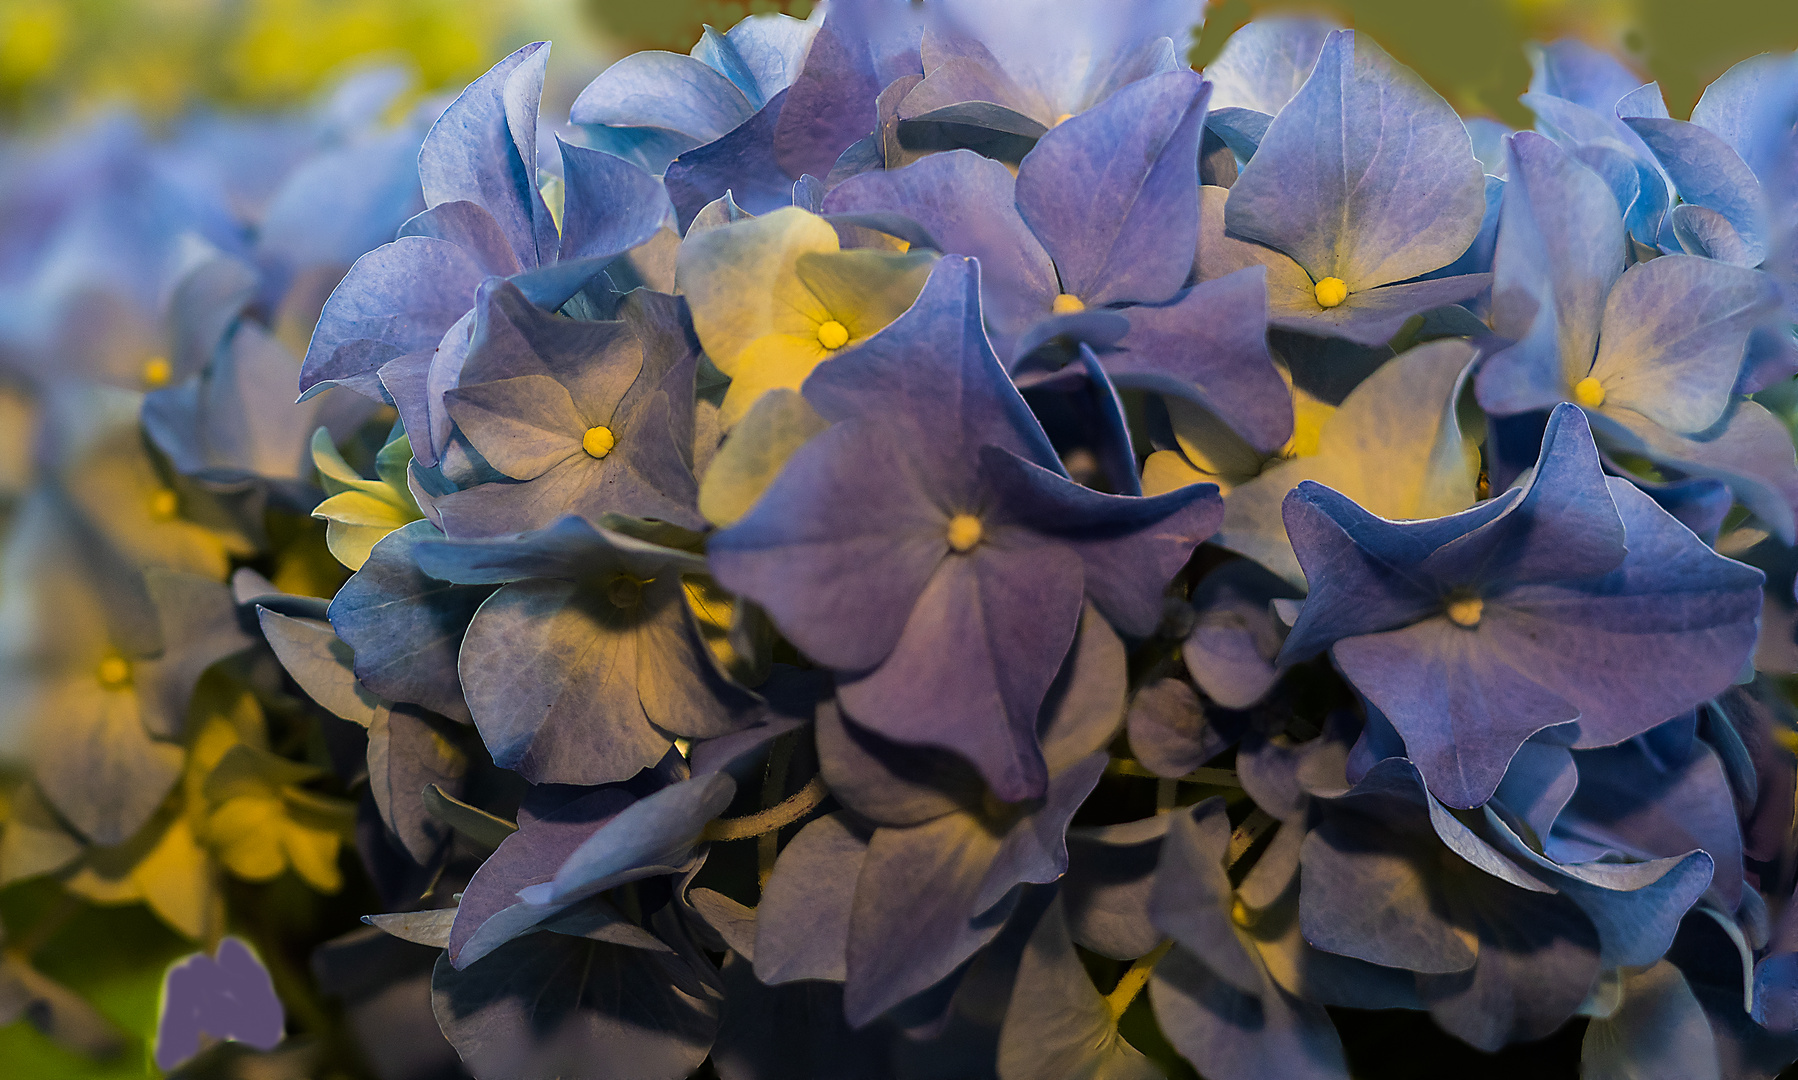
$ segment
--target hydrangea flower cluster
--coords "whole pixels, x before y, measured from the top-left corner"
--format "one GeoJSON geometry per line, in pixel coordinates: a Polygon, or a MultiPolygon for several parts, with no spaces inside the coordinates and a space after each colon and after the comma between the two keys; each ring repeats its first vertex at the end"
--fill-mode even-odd
{"type": "MultiPolygon", "coordinates": [[[[315,962],[377,1030],[416,1031],[423,1010],[477,1080],[953,1076],[1346,1080],[1378,1065],[1357,1030],[1375,1009],[1409,1012],[1482,1052],[1574,1030],[1583,1075],[1770,1079],[1798,1058],[1798,641],[1794,637],[1798,525],[1798,56],[1759,56],[1730,69],[1683,120],[1614,58],[1567,41],[1534,54],[1533,132],[1468,120],[1366,36],[1304,19],[1250,23],[1201,74],[1182,59],[1200,10],[1192,0],[836,0],[809,20],[757,15],[681,54],[637,53],[597,77],[558,126],[539,117],[548,45],[520,48],[416,131],[418,203],[349,269],[313,252],[337,217],[266,214],[256,245],[190,258],[172,286],[111,322],[59,316],[45,324],[118,342],[105,368],[27,381],[44,422],[0,585],[0,726],[31,768],[0,841],[3,880],[49,874],[184,918],[160,889],[171,863],[334,885],[336,843],[351,834],[386,909],[315,962]],[[349,579],[310,594],[302,549],[245,527],[273,509],[311,513],[349,579]],[[267,737],[269,701],[318,741],[311,768],[267,737]],[[317,314],[299,362],[282,317],[317,314]]],[[[365,161],[345,159],[319,183],[380,187],[365,161]]]]}

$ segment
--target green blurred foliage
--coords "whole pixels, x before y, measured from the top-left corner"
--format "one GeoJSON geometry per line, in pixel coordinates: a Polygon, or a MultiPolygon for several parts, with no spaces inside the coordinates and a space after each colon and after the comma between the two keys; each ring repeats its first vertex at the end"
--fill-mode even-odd
{"type": "MultiPolygon", "coordinates": [[[[0,0],[0,123],[53,119],[98,102],[127,98],[151,115],[170,115],[196,100],[268,107],[307,97],[349,63],[377,55],[416,66],[425,87],[453,87],[469,80],[535,30],[608,57],[648,48],[686,51],[707,23],[724,30],[748,14],[779,11],[804,18],[813,0],[521,0],[501,4],[490,0],[0,0]]],[[[1403,0],[1214,0],[1193,58],[1200,64],[1216,55],[1231,32],[1253,17],[1288,12],[1321,14],[1368,31],[1469,114],[1492,115],[1521,126],[1530,118],[1516,100],[1529,81],[1523,44],[1572,34],[1625,56],[1646,76],[1659,79],[1676,114],[1689,107],[1704,85],[1738,59],[1766,50],[1798,48],[1798,21],[1788,0],[1403,0]]]]}
{"type": "Polygon", "coordinates": [[[0,919],[20,933],[7,946],[28,953],[37,969],[78,993],[129,1037],[125,1049],[110,1061],[94,1062],[52,1042],[26,1022],[0,1027],[0,1075],[35,1080],[126,1080],[161,1075],[150,1063],[150,1044],[157,1021],[161,979],[167,966],[194,949],[142,906],[100,907],[82,905],[52,881],[39,879],[0,891],[0,919]]]}
{"type": "Polygon", "coordinates": [[[91,105],[125,98],[151,116],[169,116],[197,99],[263,107],[282,106],[308,96],[350,61],[376,56],[410,63],[429,87],[458,85],[475,77],[502,52],[511,8],[481,0],[0,0],[0,117],[12,122],[51,121],[91,105]]]}
{"type": "Polygon", "coordinates": [[[582,0],[582,12],[598,32],[617,43],[623,53],[649,48],[686,52],[700,35],[703,26],[709,24],[721,30],[726,29],[750,14],[781,13],[803,18],[809,15],[813,5],[811,0],[582,0]]]}
{"type": "Polygon", "coordinates": [[[1278,13],[1318,14],[1367,31],[1400,60],[1417,70],[1465,114],[1494,116],[1516,126],[1528,126],[1532,118],[1516,99],[1528,86],[1529,67],[1524,45],[1569,36],[1578,37],[1623,57],[1645,77],[1659,80],[1673,113],[1684,116],[1705,85],[1737,61],[1760,52],[1798,48],[1798,23],[1791,0],[1546,0],[1220,0],[1212,5],[1193,60],[1200,65],[1215,56],[1230,33],[1252,18],[1278,13]]]}

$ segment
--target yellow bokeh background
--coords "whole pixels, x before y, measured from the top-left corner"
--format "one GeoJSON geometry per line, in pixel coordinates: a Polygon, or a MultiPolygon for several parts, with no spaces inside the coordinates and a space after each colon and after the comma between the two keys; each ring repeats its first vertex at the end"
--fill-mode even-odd
{"type": "MultiPolygon", "coordinates": [[[[351,64],[376,57],[410,64],[425,89],[450,89],[468,81],[509,50],[537,37],[554,38],[565,77],[583,79],[619,55],[641,48],[687,49],[705,22],[724,28],[750,12],[808,13],[811,0],[0,0],[0,128],[40,128],[124,100],[152,118],[171,116],[200,101],[268,110],[308,99],[351,64]]],[[[1676,114],[1733,61],[1764,50],[1798,48],[1798,23],[1787,0],[1355,0],[1214,0],[1194,56],[1201,63],[1215,54],[1231,31],[1252,17],[1273,12],[1312,12],[1366,29],[1463,109],[1523,125],[1529,119],[1515,99],[1529,79],[1522,44],[1572,34],[1613,50],[1662,83],[1676,114]]]]}

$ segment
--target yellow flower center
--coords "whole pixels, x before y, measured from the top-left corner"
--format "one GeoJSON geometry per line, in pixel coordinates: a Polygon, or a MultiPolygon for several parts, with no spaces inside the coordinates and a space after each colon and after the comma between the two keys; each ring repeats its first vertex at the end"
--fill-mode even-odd
{"type": "Polygon", "coordinates": [[[1058,126],[1072,118],[1074,114],[1070,113],[1062,113],[1055,118],[1052,127],[1058,126]]]}
{"type": "Polygon", "coordinates": [[[178,495],[171,489],[163,488],[155,491],[149,498],[148,509],[151,517],[158,521],[168,521],[175,517],[179,508],[178,495]]]}
{"type": "Polygon", "coordinates": [[[1320,280],[1315,284],[1314,293],[1317,303],[1324,308],[1332,308],[1340,305],[1345,301],[1349,293],[1348,287],[1342,279],[1332,276],[1320,280]]]}
{"type": "Polygon", "coordinates": [[[1483,600],[1476,596],[1461,596],[1453,599],[1447,604],[1446,612],[1450,620],[1457,625],[1467,628],[1477,627],[1483,617],[1483,600]]]}
{"type": "Polygon", "coordinates": [[[142,380],[146,387],[153,389],[160,388],[168,384],[172,376],[172,365],[166,357],[153,356],[144,363],[141,374],[142,380]]]}
{"type": "Polygon", "coordinates": [[[819,342],[825,349],[834,351],[843,347],[849,340],[850,334],[847,328],[840,322],[833,319],[820,324],[817,331],[817,335],[819,342]]]}
{"type": "Polygon", "coordinates": [[[621,576],[616,578],[610,583],[607,595],[610,602],[616,607],[623,609],[633,608],[641,601],[642,583],[632,578],[621,576]]]}
{"type": "Polygon", "coordinates": [[[1596,378],[1588,376],[1576,383],[1573,389],[1573,399],[1580,406],[1587,409],[1596,409],[1604,403],[1606,396],[1604,388],[1596,378]]]}
{"type": "Polygon", "coordinates": [[[1235,898],[1232,905],[1231,914],[1232,921],[1238,926],[1246,928],[1252,925],[1255,920],[1255,915],[1240,898],[1235,898]]]}
{"type": "Polygon", "coordinates": [[[961,513],[953,516],[950,520],[947,531],[947,540],[951,548],[957,552],[966,552],[978,544],[983,536],[983,528],[979,519],[971,514],[961,513]]]}
{"type": "Polygon", "coordinates": [[[103,659],[98,666],[96,674],[101,685],[108,688],[118,688],[127,684],[131,677],[131,666],[128,661],[118,655],[111,655],[103,659]]]}
{"type": "Polygon", "coordinates": [[[612,431],[606,426],[598,425],[588,429],[583,436],[581,444],[584,451],[594,459],[604,459],[616,446],[616,439],[612,431]]]}
{"type": "Polygon", "coordinates": [[[1057,315],[1065,315],[1077,313],[1085,310],[1085,303],[1074,294],[1062,293],[1056,296],[1052,302],[1052,312],[1057,315]]]}

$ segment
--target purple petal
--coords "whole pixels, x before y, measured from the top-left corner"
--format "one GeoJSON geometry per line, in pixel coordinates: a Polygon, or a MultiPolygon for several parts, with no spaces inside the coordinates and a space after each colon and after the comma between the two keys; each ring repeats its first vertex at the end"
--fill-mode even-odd
{"type": "Polygon", "coordinates": [[[1580,708],[1580,746],[1600,746],[1618,743],[1725,690],[1753,653],[1760,602],[1761,572],[1718,555],[1629,482],[1612,478],[1610,488],[1625,525],[1629,555],[1615,571],[1591,581],[1519,585],[1502,594],[1505,617],[1492,623],[1497,645],[1509,659],[1580,708]]]}
{"type": "Polygon", "coordinates": [[[1166,305],[1128,308],[1129,333],[1099,360],[1116,384],[1190,399],[1221,418],[1258,451],[1273,452],[1291,438],[1293,419],[1285,386],[1273,364],[1266,342],[1267,290],[1265,272],[1249,268],[1201,283],[1166,305]]]}
{"type": "Polygon", "coordinates": [[[471,443],[491,465],[516,480],[532,480],[581,451],[581,439],[589,425],[560,383],[545,375],[526,375],[453,389],[444,396],[450,414],[471,443]]]}
{"type": "Polygon", "coordinates": [[[1594,417],[1608,447],[1638,453],[1688,476],[1714,478],[1728,484],[1735,496],[1784,542],[1794,538],[1794,508],[1798,506],[1798,467],[1789,430],[1765,408],[1752,400],[1738,400],[1715,427],[1698,437],[1680,437],[1630,410],[1606,408],[1594,417]]]}
{"type": "Polygon", "coordinates": [[[1128,739],[1131,751],[1143,765],[1159,776],[1172,779],[1185,775],[1224,751],[1234,740],[1234,735],[1221,731],[1204,710],[1195,690],[1185,680],[1168,677],[1149,682],[1135,693],[1127,718],[1128,739]]]}
{"type": "Polygon", "coordinates": [[[1155,926],[1203,962],[1210,971],[1243,994],[1258,996],[1265,991],[1263,966],[1249,945],[1244,941],[1232,916],[1236,893],[1225,868],[1232,830],[1221,799],[1213,798],[1172,815],[1148,908],[1155,926]]]}
{"type": "Polygon", "coordinates": [[[909,828],[875,830],[857,881],[849,928],[845,1008],[851,1026],[864,1025],[907,998],[946,978],[961,962],[997,935],[1010,911],[1010,903],[989,911],[977,909],[975,901],[1001,842],[979,820],[964,814],[952,814],[909,828]]]}
{"type": "Polygon", "coordinates": [[[660,51],[635,52],[614,63],[585,87],[572,105],[570,119],[574,124],[653,129],[683,136],[690,146],[716,141],[749,119],[756,110],[725,76],[693,57],[660,51]]]}
{"type": "Polygon", "coordinates": [[[517,831],[507,837],[475,873],[465,889],[453,923],[448,947],[450,960],[464,967],[566,905],[523,905],[517,895],[521,889],[551,880],[564,861],[593,833],[646,793],[642,782],[627,787],[620,785],[581,792],[565,788],[542,788],[526,796],[517,831]]]}
{"type": "Polygon", "coordinates": [[[1606,404],[1635,411],[1674,433],[1691,434],[1713,427],[1731,403],[1749,334],[1775,312],[1780,300],[1772,278],[1754,271],[1692,256],[1668,255],[1632,266],[1617,280],[1606,302],[1597,355],[1590,374],[1604,386],[1606,404]]]}
{"type": "Polygon", "coordinates": [[[464,639],[460,673],[469,708],[495,762],[537,783],[597,784],[625,780],[661,760],[672,740],[651,725],[641,702],[635,676],[638,666],[637,614],[614,606],[604,583],[584,588],[571,583],[539,580],[505,585],[482,605],[464,639]]]}
{"type": "Polygon", "coordinates": [[[845,981],[851,918],[857,882],[869,850],[869,842],[844,813],[835,813],[806,824],[781,852],[755,911],[755,974],[764,984],[773,985],[804,979],[845,981]]]}
{"type": "Polygon", "coordinates": [[[429,237],[456,245],[487,275],[510,277],[523,269],[494,216],[477,203],[458,200],[439,204],[411,218],[401,226],[397,235],[429,237]]]}
{"type": "Polygon", "coordinates": [[[1537,730],[1577,718],[1577,707],[1486,647],[1481,638],[1499,632],[1500,617],[1493,611],[1475,633],[1453,624],[1440,616],[1397,630],[1337,641],[1332,654],[1347,678],[1389,718],[1436,797],[1455,807],[1477,806],[1492,796],[1517,749],[1537,730]]]}
{"type": "Polygon", "coordinates": [[[1344,1080],[1349,1075],[1340,1039],[1327,1012],[1320,1005],[1294,998],[1268,980],[1259,995],[1248,996],[1227,983],[1190,953],[1176,947],[1156,968],[1149,987],[1157,1021],[1177,1050],[1215,1080],[1259,1080],[1276,1076],[1286,1080],[1344,1080]]]}
{"type": "Polygon", "coordinates": [[[1742,242],[1742,266],[1756,266],[1768,255],[1770,230],[1760,183],[1738,153],[1721,138],[1694,123],[1662,118],[1624,116],[1623,121],[1647,144],[1667,174],[1683,202],[1711,209],[1729,221],[1742,242]]]}
{"type": "Polygon", "coordinates": [[[990,445],[980,450],[981,469],[998,495],[1007,518],[1055,537],[1078,554],[1084,566],[1085,589],[1102,613],[1124,633],[1147,637],[1160,621],[1162,592],[1200,542],[1212,535],[1221,521],[1224,507],[1214,485],[1198,484],[1150,498],[1102,494],[1080,485],[1009,452],[990,445]]]}
{"type": "Polygon", "coordinates": [[[1104,104],[1062,124],[1043,136],[1019,166],[1016,191],[1019,210],[1055,262],[1062,293],[1076,295],[1091,308],[1118,301],[1161,302],[1171,298],[1184,284],[1192,263],[1191,242],[1197,231],[1197,207],[1190,194],[1197,183],[1197,150],[1208,95],[1203,81],[1190,71],[1162,74],[1125,87],[1104,104]]]}
{"type": "Polygon", "coordinates": [[[1510,167],[1494,259],[1492,324],[1496,332],[1518,342],[1487,359],[1476,384],[1481,406],[1501,415],[1545,408],[1565,398],[1572,385],[1588,374],[1596,350],[1605,300],[1624,268],[1626,237],[1616,200],[1600,178],[1547,139],[1523,131],[1510,139],[1510,167]]]}
{"type": "Polygon", "coordinates": [[[784,172],[775,156],[774,137],[788,91],[781,92],[750,118],[722,137],[681,154],[670,163],[663,178],[683,233],[705,206],[729,192],[737,204],[754,214],[761,214],[791,204],[793,177],[784,172]]]}
{"type": "Polygon", "coordinates": [[[866,42],[839,34],[834,24],[827,21],[814,35],[801,72],[786,91],[792,111],[783,111],[773,133],[773,155],[787,176],[827,176],[842,152],[858,139],[876,129],[877,117],[874,103],[883,85],[876,78],[866,42]]]}
{"type": "Polygon", "coordinates": [[[612,155],[563,142],[558,138],[563,165],[566,195],[558,258],[563,261],[586,258],[609,260],[649,240],[657,232],[669,210],[668,197],[661,183],[647,172],[612,155]]]}
{"type": "Polygon", "coordinates": [[[460,200],[475,203],[492,214],[524,268],[529,269],[553,260],[557,240],[555,227],[536,184],[537,115],[549,51],[547,42],[537,42],[515,51],[464,90],[435,123],[420,149],[420,175],[427,206],[460,200]]]}
{"type": "Polygon", "coordinates": [[[965,149],[932,155],[901,169],[863,174],[842,183],[825,198],[825,211],[832,214],[890,211],[900,213],[918,223],[952,253],[979,258],[986,315],[1001,334],[1015,335],[1050,313],[1050,303],[1059,291],[1054,265],[1015,207],[1015,181],[1003,165],[965,149]]]}
{"type": "Polygon", "coordinates": [[[1289,295],[1287,303],[1270,309],[1270,321],[1279,327],[1321,336],[1334,335],[1371,347],[1390,341],[1413,315],[1466,301],[1485,290],[1493,278],[1486,274],[1467,274],[1391,285],[1350,293],[1346,301],[1333,308],[1320,308],[1313,295],[1296,300],[1289,295]]]}
{"type": "Polygon", "coordinates": [[[1300,90],[1312,70],[1329,34],[1338,27],[1333,23],[1319,18],[1276,17],[1257,19],[1243,26],[1228,38],[1221,52],[1206,68],[1203,75],[1214,84],[1213,106],[1252,109],[1271,116],[1278,113],[1300,90]]]}
{"type": "Polygon", "coordinates": [[[1042,796],[1048,775],[1036,737],[1038,711],[1073,639],[1081,608],[1080,565],[1067,549],[1035,542],[1012,547],[997,535],[968,555],[952,555],[942,561],[920,595],[891,653],[870,673],[839,683],[839,694],[846,711],[858,721],[890,738],[951,749],[976,765],[999,798],[1009,802],[1042,796]],[[938,647],[943,639],[958,641],[957,649],[946,652],[938,647]]]}
{"type": "Polygon", "coordinates": [[[1273,246],[1295,259],[1316,281],[1330,275],[1345,281],[1353,292],[1412,278],[1445,265],[1460,256],[1476,237],[1485,206],[1483,171],[1473,155],[1470,137],[1451,107],[1413,73],[1392,61],[1376,44],[1352,31],[1337,31],[1326,39],[1314,69],[1299,93],[1282,109],[1231,190],[1225,217],[1231,234],[1273,246]]]}
{"type": "Polygon", "coordinates": [[[821,433],[796,452],[755,506],[736,525],[714,534],[708,548],[714,574],[725,587],[762,605],[787,637],[811,658],[838,670],[865,671],[879,664],[897,644],[912,610],[948,549],[944,539],[948,518],[906,474],[892,475],[891,462],[903,460],[897,442],[859,422],[848,422],[821,433]],[[873,565],[881,568],[876,575],[862,572],[873,565]]]}
{"type": "Polygon", "coordinates": [[[397,356],[433,350],[446,332],[469,308],[485,273],[463,249],[451,243],[424,237],[403,237],[361,257],[327,300],[309,345],[301,373],[301,393],[311,392],[326,382],[342,383],[367,396],[379,397],[378,367],[397,356]]]}

